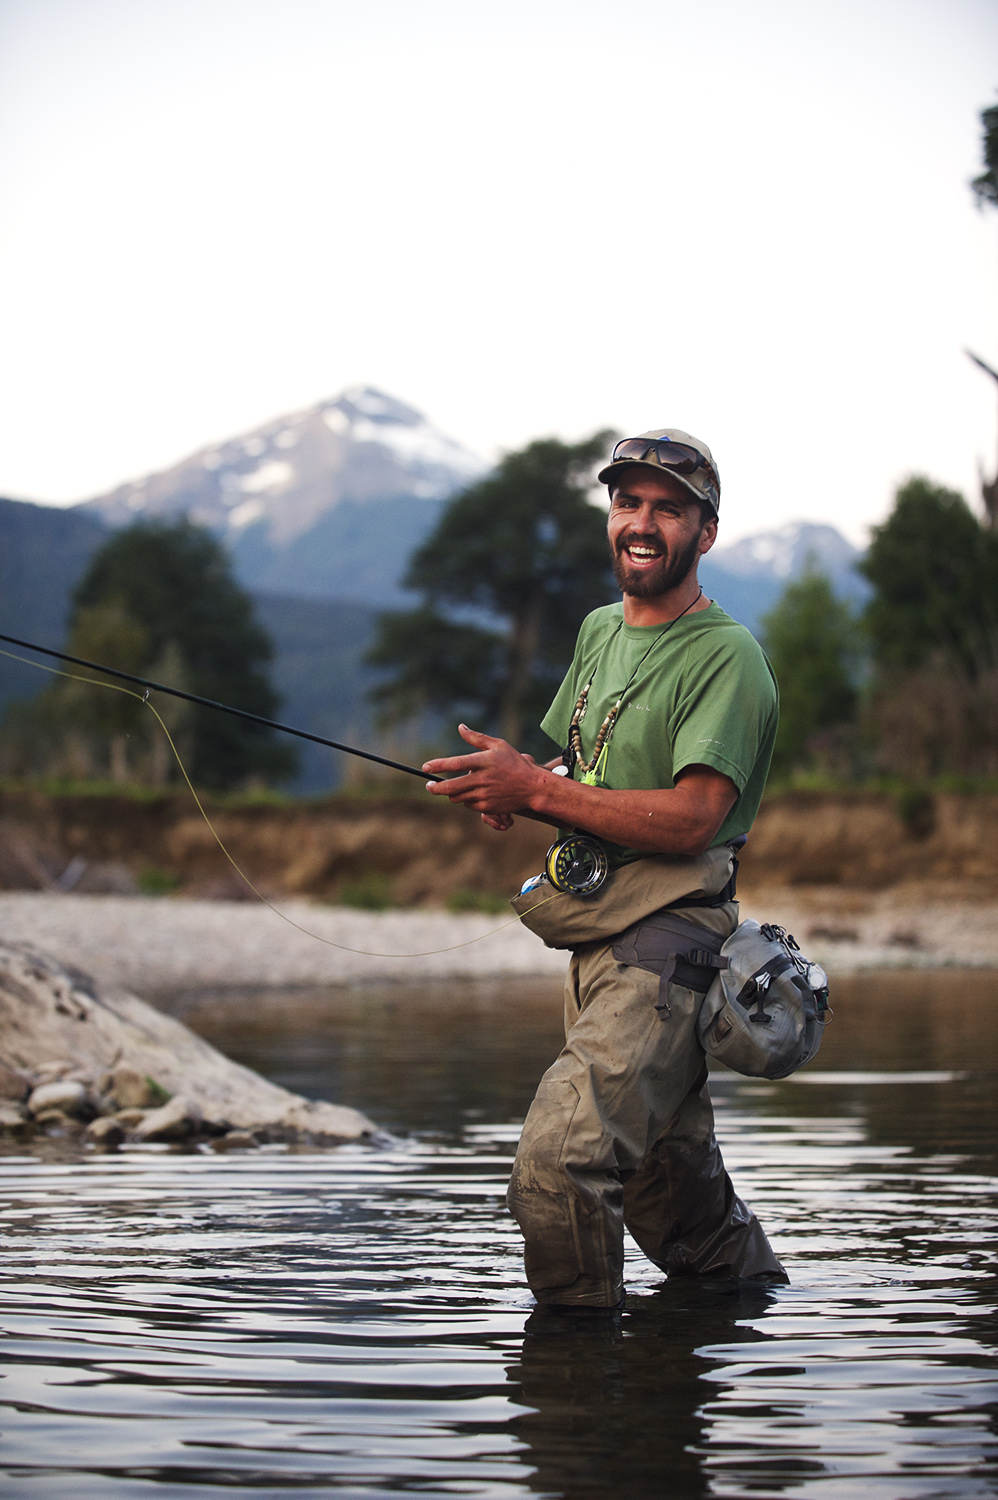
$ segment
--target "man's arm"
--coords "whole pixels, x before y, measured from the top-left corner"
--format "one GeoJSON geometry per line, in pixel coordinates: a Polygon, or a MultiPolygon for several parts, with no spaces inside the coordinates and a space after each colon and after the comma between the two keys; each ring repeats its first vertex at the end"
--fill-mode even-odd
{"type": "Polygon", "coordinates": [[[423,770],[453,778],[427,784],[431,794],[444,795],[483,814],[496,827],[508,826],[508,815],[527,809],[563,827],[576,827],[623,846],[651,853],[701,854],[708,848],[737,797],[737,787],[729,777],[706,765],[687,766],[680,774],[675,787],[668,790],[615,790],[587,785],[555,774],[522,755],[504,741],[459,726],[461,736],[476,749],[470,754],[427,761],[423,770]]]}

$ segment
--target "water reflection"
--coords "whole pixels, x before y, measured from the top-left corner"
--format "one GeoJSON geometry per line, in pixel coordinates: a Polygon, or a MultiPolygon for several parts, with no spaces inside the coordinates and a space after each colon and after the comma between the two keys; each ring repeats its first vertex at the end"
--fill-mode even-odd
{"type": "Polygon", "coordinates": [[[518,1238],[501,1202],[522,1113],[558,1039],[558,998],[552,986],[451,987],[171,997],[171,1004],[214,1040],[288,1085],[355,1103],[400,1134],[390,1150],[278,1151],[222,1158],[148,1151],[82,1161],[57,1144],[0,1159],[1,1306],[5,1330],[3,1492],[10,1497],[276,1495],[648,1496],[971,1497],[994,1494],[994,1137],[998,1085],[993,976],[885,975],[837,986],[836,1019],[813,1071],[823,1081],[768,1084],[717,1075],[718,1127],[736,1186],[760,1213],[794,1281],[777,1292],[663,1279],[633,1248],[627,1259],[628,1304],[619,1324],[586,1325],[534,1312],[522,1283],[518,1238]],[[885,1082],[900,1071],[934,1079],[885,1082]]]}
{"type": "Polygon", "coordinates": [[[526,1442],[535,1471],[531,1486],[538,1494],[615,1495],[624,1500],[668,1492],[690,1497],[713,1494],[711,1476],[701,1460],[711,1438],[702,1379],[715,1366],[704,1345],[743,1346],[740,1357],[755,1353],[755,1346],[769,1337],[753,1325],[776,1299],[768,1291],[748,1285],[714,1286],[671,1281],[648,1295],[632,1298],[619,1327],[537,1311],[527,1319],[520,1357],[508,1369],[515,1399],[530,1409],[512,1421],[511,1428],[526,1442]]]}

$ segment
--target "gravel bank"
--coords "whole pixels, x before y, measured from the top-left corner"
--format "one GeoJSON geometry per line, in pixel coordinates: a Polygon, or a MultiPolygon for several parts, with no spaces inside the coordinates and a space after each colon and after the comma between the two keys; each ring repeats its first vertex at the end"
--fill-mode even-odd
{"type": "MultiPolygon", "coordinates": [[[[546,949],[532,933],[504,918],[420,910],[371,913],[291,901],[280,904],[281,913],[325,941],[318,941],[263,907],[250,903],[163,898],[4,893],[0,895],[0,939],[30,943],[104,982],[137,990],[174,986],[322,984],[437,977],[548,976],[564,973],[566,955],[546,949]]],[[[976,902],[951,894],[949,899],[930,902],[924,887],[875,893],[828,888],[754,890],[742,901],[742,915],[779,922],[793,931],[810,956],[837,972],[881,967],[998,966],[998,902],[976,902]]]]}
{"type": "Polygon", "coordinates": [[[532,934],[507,917],[422,911],[372,913],[292,901],[279,904],[280,912],[323,940],[308,935],[263,906],[251,903],[167,898],[53,895],[45,893],[5,893],[0,896],[0,937],[7,941],[28,942],[108,984],[121,984],[143,994],[143,988],[179,985],[356,983],[368,980],[561,974],[566,956],[549,950],[532,934]]]}
{"type": "Polygon", "coordinates": [[[941,967],[998,968],[998,900],[980,896],[972,882],[918,881],[903,882],[879,892],[840,886],[753,887],[741,897],[741,915],[778,922],[792,932],[810,956],[835,973],[890,967],[929,968],[941,967]]]}

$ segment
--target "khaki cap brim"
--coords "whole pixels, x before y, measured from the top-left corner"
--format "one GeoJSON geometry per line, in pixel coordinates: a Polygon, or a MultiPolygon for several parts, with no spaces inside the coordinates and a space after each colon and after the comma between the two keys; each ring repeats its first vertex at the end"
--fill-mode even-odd
{"type": "Polygon", "coordinates": [[[669,478],[677,482],[687,489],[694,498],[707,504],[716,517],[719,511],[709,497],[698,489],[684,476],[659,464],[645,460],[626,459],[612,463],[599,472],[597,476],[598,482],[611,487],[616,478],[628,469],[645,468],[657,476],[669,478]]]}

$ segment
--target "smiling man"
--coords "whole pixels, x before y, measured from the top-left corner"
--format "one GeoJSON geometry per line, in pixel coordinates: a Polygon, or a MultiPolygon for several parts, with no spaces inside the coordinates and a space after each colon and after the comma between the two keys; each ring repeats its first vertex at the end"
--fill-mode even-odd
{"type": "Polygon", "coordinates": [[[596,610],[582,625],[572,666],[541,726],[564,753],[541,767],[506,743],[460,726],[474,753],[429,762],[424,769],[452,777],[428,789],[474,808],[498,831],[510,827],[515,811],[528,810],[604,840],[614,874],[594,905],[594,936],[575,940],[566,986],[566,1046],[542,1080],[524,1127],[507,1199],[525,1237],[527,1278],[540,1304],[572,1311],[616,1309],[623,1299],[623,1233],[625,1225],[648,1258],[670,1275],[786,1280],[757,1220],[734,1193],[715,1142],[704,1052],[695,1033],[696,1014],[715,971],[709,960],[737,924],[732,860],[759,808],[777,727],[777,691],[770,667],[753,636],[702,594],[697,565],[716,539],[720,498],[718,471],[706,444],[677,429],[659,429],[619,443],[598,479],[609,487],[608,542],[623,603],[596,610]]]}

